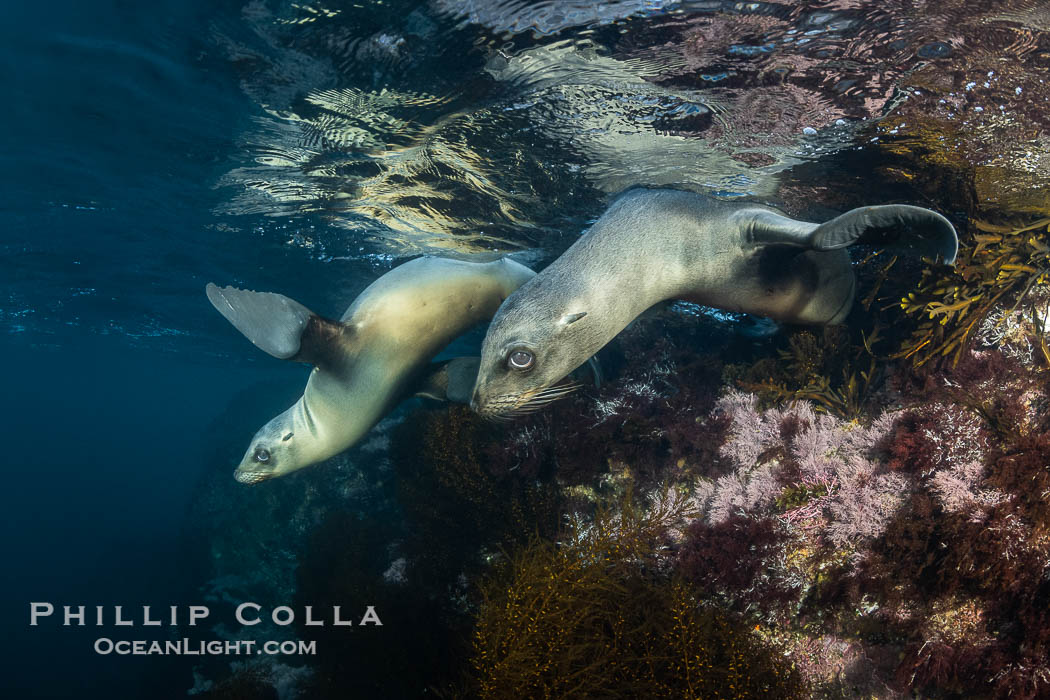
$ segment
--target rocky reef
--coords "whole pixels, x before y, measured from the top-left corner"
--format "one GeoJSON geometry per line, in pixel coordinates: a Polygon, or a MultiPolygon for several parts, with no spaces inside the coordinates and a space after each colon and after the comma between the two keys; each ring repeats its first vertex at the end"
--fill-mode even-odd
{"type": "MultiPolygon", "coordinates": [[[[957,313],[941,324],[940,302],[921,295],[938,280],[926,272],[909,299],[885,281],[876,267],[866,280],[873,300],[899,299],[836,330],[786,329],[766,339],[735,332],[733,324],[686,305],[674,305],[640,319],[602,354],[610,381],[509,427],[482,422],[463,407],[420,405],[382,427],[374,443],[279,485],[281,493],[212,484],[197,519],[214,523],[195,540],[209,547],[211,591],[322,606],[366,599],[384,611],[384,635],[294,627],[285,634],[318,640],[320,651],[286,681],[290,666],[261,662],[213,672],[218,682],[202,685],[210,697],[234,697],[247,686],[284,684],[281,696],[339,697],[348,684],[395,698],[430,692],[449,697],[559,696],[574,689],[600,697],[643,686],[656,696],[887,697],[1042,697],[1048,690],[1047,562],[1050,558],[1050,396],[1046,390],[1045,321],[1049,291],[1037,275],[1032,284],[1014,284],[977,318],[957,313]],[[931,321],[952,334],[965,322],[975,328],[955,346],[930,358],[907,351],[931,321]],[[225,516],[204,510],[224,492],[225,516]]],[[[1013,241],[1046,238],[1031,228],[973,240],[958,270],[940,270],[944,278],[967,280],[977,246],[1003,255],[1013,241]]]]}
{"type": "MultiPolygon", "coordinates": [[[[383,630],[270,626],[271,638],[317,640],[316,657],[200,666],[196,690],[208,697],[237,697],[251,687],[284,697],[341,697],[350,684],[367,694],[411,698],[427,692],[443,697],[612,696],[647,687],[650,696],[803,697],[1043,697],[1050,689],[1047,562],[1050,558],[1050,394],[1047,389],[1047,222],[987,211],[971,219],[956,268],[911,266],[877,255],[859,256],[859,306],[845,327],[753,333],[745,322],[686,304],[671,304],[642,316],[601,353],[607,379],[513,425],[485,423],[464,407],[410,402],[363,446],[299,475],[246,490],[228,476],[235,454],[216,455],[217,468],[203,481],[186,540],[209,600],[321,606],[367,602],[383,612],[383,630]]],[[[221,638],[245,633],[216,628],[221,638]]]]}

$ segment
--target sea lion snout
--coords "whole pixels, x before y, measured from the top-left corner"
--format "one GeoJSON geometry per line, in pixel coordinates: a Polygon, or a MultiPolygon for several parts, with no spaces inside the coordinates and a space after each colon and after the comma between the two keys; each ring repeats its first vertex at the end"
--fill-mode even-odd
{"type": "Polygon", "coordinates": [[[495,397],[481,398],[487,394],[476,387],[469,404],[472,411],[484,420],[500,420],[503,414],[508,411],[513,410],[516,404],[514,400],[506,400],[507,397],[495,397]]]}
{"type": "Polygon", "coordinates": [[[274,474],[255,471],[243,471],[239,469],[234,472],[234,479],[240,483],[248,485],[256,484],[271,478],[274,474]]]}
{"type": "Polygon", "coordinates": [[[512,412],[527,400],[520,394],[503,393],[499,394],[493,392],[489,383],[476,385],[473,392],[469,403],[471,410],[484,420],[493,421],[505,420],[508,413],[512,412]]]}

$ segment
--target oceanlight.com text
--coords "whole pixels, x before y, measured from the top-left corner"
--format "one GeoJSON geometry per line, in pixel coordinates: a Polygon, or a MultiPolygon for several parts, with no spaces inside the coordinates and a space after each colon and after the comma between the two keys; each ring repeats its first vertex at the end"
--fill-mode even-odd
{"type": "Polygon", "coordinates": [[[224,640],[194,641],[187,639],[163,641],[135,640],[114,640],[103,637],[96,640],[94,644],[94,651],[101,655],[124,655],[143,656],[160,655],[183,656],[260,655],[316,655],[316,641],[301,641],[295,640],[258,642],[254,640],[224,640]]]}

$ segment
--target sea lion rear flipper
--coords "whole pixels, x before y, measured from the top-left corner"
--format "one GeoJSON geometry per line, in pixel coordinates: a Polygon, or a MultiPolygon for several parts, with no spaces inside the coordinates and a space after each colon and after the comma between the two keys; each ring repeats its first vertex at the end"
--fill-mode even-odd
{"type": "Polygon", "coordinates": [[[812,247],[821,250],[832,250],[858,243],[880,247],[910,255],[938,260],[946,264],[953,264],[958,250],[958,236],[953,226],[942,214],[920,207],[905,205],[882,205],[853,209],[817,227],[812,233],[811,240],[812,247]]]}
{"type": "Polygon", "coordinates": [[[938,259],[947,264],[953,264],[958,250],[958,239],[954,227],[944,216],[924,208],[907,205],[880,205],[854,209],[820,225],[795,220],[768,210],[750,212],[750,237],[753,242],[808,247],[817,250],[837,250],[857,243],[871,245],[914,256],[938,259]]]}
{"type": "Polygon", "coordinates": [[[464,404],[469,403],[480,366],[481,357],[461,357],[432,363],[424,372],[412,395],[418,397],[464,404]]]}
{"type": "Polygon", "coordinates": [[[343,324],[318,316],[301,304],[280,294],[237,289],[232,287],[221,288],[210,282],[206,288],[207,295],[214,307],[255,345],[273,357],[308,363],[324,368],[331,364],[328,358],[332,357],[332,342],[348,330],[343,324]]]}

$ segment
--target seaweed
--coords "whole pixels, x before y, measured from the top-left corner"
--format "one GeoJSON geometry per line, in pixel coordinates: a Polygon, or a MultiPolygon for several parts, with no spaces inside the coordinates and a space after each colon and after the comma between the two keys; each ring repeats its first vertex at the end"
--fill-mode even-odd
{"type": "Polygon", "coordinates": [[[431,579],[453,581],[461,574],[479,573],[485,566],[479,551],[493,552],[521,544],[533,533],[550,538],[558,530],[563,497],[548,472],[514,469],[513,457],[489,449],[502,443],[498,432],[464,406],[457,405],[439,409],[421,409],[400,427],[393,441],[398,495],[412,534],[404,543],[404,554],[431,579]]]}
{"type": "Polygon", "coordinates": [[[767,616],[771,609],[798,601],[799,589],[783,578],[769,575],[772,569],[771,561],[781,556],[789,537],[782,523],[775,518],[752,518],[733,513],[724,521],[712,524],[700,519],[695,520],[688,526],[675,563],[677,572],[711,597],[730,609],[741,611],[761,605],[767,616]]]}
{"type": "MultiPolygon", "coordinates": [[[[932,265],[925,269],[917,287],[901,299],[900,306],[905,313],[920,318],[918,325],[893,357],[909,359],[918,367],[938,358],[950,358],[954,367],[969,349],[983,321],[1000,306],[1010,304],[1012,310],[1017,309],[1034,288],[1050,281],[1050,249],[1045,234],[1050,228],[1050,217],[1031,223],[1002,225],[978,219],[971,220],[976,232],[973,236],[973,245],[962,248],[954,266],[932,265]]],[[[1041,353],[1050,364],[1050,353],[1045,338],[1041,338],[1041,353]]]]}
{"type": "MultiPolygon", "coordinates": [[[[341,605],[343,618],[353,622],[352,626],[307,626],[304,616],[296,616],[297,633],[304,639],[316,641],[316,653],[309,660],[313,671],[302,690],[304,698],[345,698],[350,687],[354,694],[370,697],[413,698],[428,689],[446,688],[457,680],[457,669],[464,665],[469,647],[470,618],[454,604],[446,579],[430,578],[425,567],[409,560],[404,574],[396,573],[397,566],[391,566],[390,523],[338,511],[329,515],[311,534],[309,545],[298,561],[295,606],[301,610],[308,606],[328,612],[341,605]],[[382,625],[358,625],[367,606],[372,606],[382,625]]],[[[416,533],[415,537],[426,537],[434,533],[416,533]]]]}
{"type": "Polygon", "coordinates": [[[738,387],[757,394],[764,406],[779,405],[801,400],[812,402],[819,410],[851,420],[860,416],[877,380],[879,367],[872,347],[881,340],[881,328],[877,322],[869,331],[859,330],[859,342],[852,342],[849,329],[842,326],[829,326],[820,330],[820,338],[811,330],[798,330],[787,335],[786,348],[778,349],[778,361],[767,358],[749,367],[736,367],[732,371],[738,387]]]}
{"type": "Polygon", "coordinates": [[[996,352],[969,353],[956,365],[900,366],[886,387],[912,397],[915,406],[890,408],[869,424],[833,418],[805,403],[762,409],[756,397],[730,392],[715,407],[730,420],[721,456],[735,471],[697,486],[692,495],[701,517],[688,524],[678,545],[674,571],[707,593],[708,599],[770,627],[766,634],[788,644],[792,658],[819,694],[848,693],[844,678],[863,676],[896,692],[932,695],[1043,697],[1050,689],[1046,562],[1050,556],[1050,420],[1033,407],[1045,406],[1046,390],[1019,361],[996,352]]]}
{"type": "Polygon", "coordinates": [[[474,640],[473,668],[477,694],[483,698],[539,697],[673,697],[778,698],[805,697],[805,690],[796,672],[770,647],[734,618],[702,603],[702,592],[669,575],[658,554],[667,529],[682,514],[680,499],[666,498],[647,512],[635,506],[627,496],[618,511],[600,510],[592,521],[576,520],[559,545],[536,538],[513,555],[499,573],[484,581],[474,640]]]}

